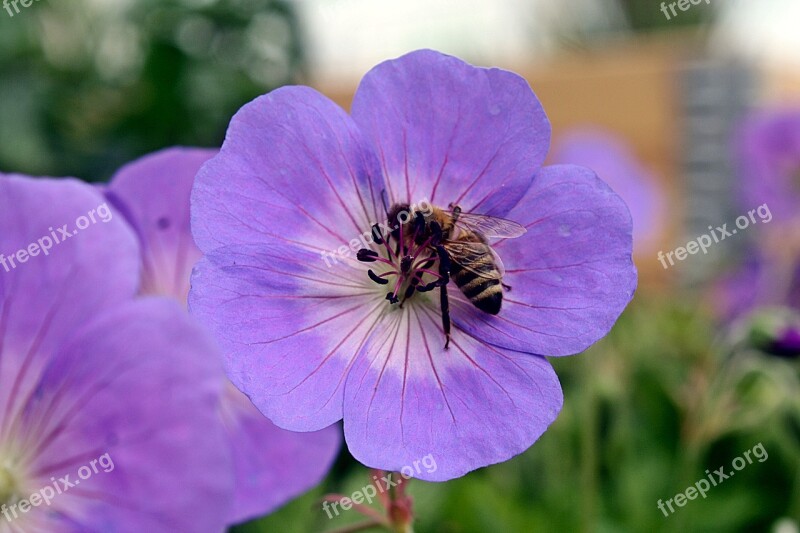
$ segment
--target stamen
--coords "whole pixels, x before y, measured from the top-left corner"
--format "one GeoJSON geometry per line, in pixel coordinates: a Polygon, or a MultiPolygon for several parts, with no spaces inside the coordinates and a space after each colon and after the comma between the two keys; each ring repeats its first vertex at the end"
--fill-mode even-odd
{"type": "MultiPolygon", "coordinates": [[[[383,285],[387,285],[389,282],[389,280],[376,275],[372,269],[368,269],[368,275],[372,281],[373,281],[378,284],[383,285]]],[[[396,274],[392,272],[393,273],[386,273],[389,274],[396,274]]]]}
{"type": "Polygon", "coordinates": [[[378,253],[370,249],[362,248],[357,253],[357,259],[362,262],[375,262],[378,257],[378,253]]]}

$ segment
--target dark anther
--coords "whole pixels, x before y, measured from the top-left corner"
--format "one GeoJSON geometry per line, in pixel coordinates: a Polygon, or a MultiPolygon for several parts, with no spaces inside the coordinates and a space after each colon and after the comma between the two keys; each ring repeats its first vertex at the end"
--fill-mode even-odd
{"type": "Polygon", "coordinates": [[[409,256],[406,256],[401,259],[401,271],[404,273],[408,273],[411,268],[413,260],[413,258],[409,256]]]}
{"type": "Polygon", "coordinates": [[[428,292],[440,286],[440,281],[438,280],[429,283],[425,285],[416,287],[417,292],[424,293],[424,292],[428,292]]]}
{"type": "Polygon", "coordinates": [[[376,244],[380,245],[384,243],[382,231],[379,225],[377,224],[372,226],[372,234],[373,240],[376,244]]]}
{"type": "Polygon", "coordinates": [[[364,248],[357,252],[357,260],[364,262],[374,262],[378,256],[378,252],[364,248]]]}
{"type": "Polygon", "coordinates": [[[381,285],[385,285],[389,283],[390,282],[386,279],[378,276],[372,271],[374,270],[369,269],[368,271],[368,275],[370,279],[377,283],[381,285]]]}
{"type": "Polygon", "coordinates": [[[394,304],[399,302],[399,300],[392,292],[388,292],[390,293],[387,293],[386,298],[390,303],[394,304]]]}

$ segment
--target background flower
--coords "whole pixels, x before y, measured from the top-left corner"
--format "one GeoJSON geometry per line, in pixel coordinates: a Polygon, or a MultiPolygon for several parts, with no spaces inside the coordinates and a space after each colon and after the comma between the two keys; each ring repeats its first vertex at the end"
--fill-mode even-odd
{"type": "Polygon", "coordinates": [[[1,531],[219,531],[224,527],[232,496],[231,464],[221,425],[215,415],[223,385],[211,341],[171,302],[150,299],[129,302],[138,284],[138,250],[135,238],[121,218],[112,217],[75,231],[76,219],[98,209],[106,200],[94,188],[72,180],[35,180],[18,176],[0,176],[0,250],[8,254],[26,249],[66,223],[73,236],[53,246],[48,255],[38,253],[0,275],[0,463],[13,483],[3,503],[10,507],[67,475],[76,486],[12,521],[0,520],[1,531]],[[107,453],[114,467],[79,480],[78,471],[107,453]]]}
{"type": "MultiPolygon", "coordinates": [[[[175,298],[185,306],[192,267],[201,255],[192,238],[189,225],[189,198],[195,174],[202,164],[216,154],[216,150],[188,148],[171,148],[149,155],[122,168],[112,179],[106,194],[124,214],[138,235],[142,251],[141,294],[153,294],[175,298]]],[[[317,484],[327,472],[340,446],[340,431],[338,427],[330,427],[314,433],[295,433],[278,428],[256,409],[248,398],[228,382],[222,400],[221,415],[234,459],[236,478],[236,495],[233,510],[227,521],[232,524],[267,513],[317,484]]]]}

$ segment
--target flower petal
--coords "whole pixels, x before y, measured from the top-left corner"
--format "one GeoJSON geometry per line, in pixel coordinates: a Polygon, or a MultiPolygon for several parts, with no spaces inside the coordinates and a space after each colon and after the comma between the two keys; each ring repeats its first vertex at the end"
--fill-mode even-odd
{"type": "Polygon", "coordinates": [[[70,179],[53,180],[0,175],[0,255],[0,285],[4,286],[0,309],[0,421],[19,406],[19,401],[31,385],[37,369],[83,323],[113,306],[132,297],[138,284],[139,270],[138,248],[135,237],[122,218],[103,208],[106,199],[92,186],[70,179]],[[79,231],[77,224],[80,216],[89,221],[90,212],[96,222],[79,231]]]}
{"type": "Polygon", "coordinates": [[[380,220],[375,208],[381,204],[382,179],[377,161],[349,116],[335,104],[312,89],[303,87],[287,87],[276,90],[245,105],[232,120],[221,153],[205,165],[198,174],[192,196],[192,227],[196,243],[205,252],[230,244],[251,244],[274,241],[291,242],[319,251],[334,250],[371,229],[371,224],[380,220]]]}
{"type": "Polygon", "coordinates": [[[171,148],[144,157],[125,166],[115,174],[106,192],[107,197],[123,214],[135,230],[140,240],[143,266],[141,293],[171,296],[185,303],[188,294],[191,269],[201,255],[191,236],[189,208],[191,191],[195,176],[202,165],[216,154],[217,150],[184,148],[171,148]]]}
{"type": "Polygon", "coordinates": [[[345,390],[344,425],[346,441],[353,456],[370,467],[399,471],[405,467],[413,468],[413,477],[431,481],[443,481],[459,477],[472,470],[509,459],[530,447],[556,418],[563,400],[560,384],[550,364],[542,357],[494,347],[460,331],[455,331],[449,349],[444,350],[444,339],[437,307],[414,304],[404,311],[387,314],[382,324],[360,354],[348,378],[345,390]],[[430,454],[436,468],[415,467],[430,454]]]}
{"type": "Polygon", "coordinates": [[[60,478],[67,475],[81,483],[54,498],[51,507],[35,516],[44,531],[222,531],[233,494],[233,469],[222,423],[218,416],[218,404],[225,382],[213,342],[199,329],[176,303],[156,298],[134,301],[106,314],[79,330],[43,373],[36,392],[25,406],[20,425],[33,458],[34,490],[52,484],[51,477],[60,478]],[[107,453],[113,467],[94,472],[85,480],[78,470],[107,453]]]}
{"type": "Polygon", "coordinates": [[[631,148],[623,139],[603,130],[585,129],[575,129],[570,131],[561,138],[551,160],[558,164],[572,164],[590,168],[614,190],[626,203],[631,211],[633,221],[634,243],[637,253],[642,255],[656,253],[666,221],[667,206],[665,193],[651,174],[636,157],[631,148]]]}
{"type": "Polygon", "coordinates": [[[225,400],[228,415],[226,421],[228,436],[233,448],[237,485],[237,497],[229,523],[239,523],[268,513],[317,484],[328,472],[339,450],[341,443],[341,429],[335,425],[316,432],[302,433],[284,430],[274,425],[257,410],[246,396],[231,386],[225,400]]]}
{"type": "Polygon", "coordinates": [[[421,50],[378,65],[363,78],[353,102],[352,115],[357,124],[376,145],[393,200],[413,202],[425,198],[437,205],[459,204],[464,210],[497,216],[504,216],[523,195],[536,171],[543,162],[549,147],[551,131],[549,122],[539,102],[526,81],[516,74],[498,69],[476,68],[456,58],[428,50],[421,50]]]}
{"type": "Polygon", "coordinates": [[[513,288],[505,294],[500,314],[493,316],[479,311],[457,290],[451,291],[453,320],[465,330],[489,343],[510,349],[550,356],[570,355],[584,350],[607,333],[633,296],[638,279],[632,259],[632,230],[630,213],[622,200],[588,168],[566,165],[545,167],[537,175],[530,189],[508,217],[526,227],[528,232],[520,238],[501,241],[493,246],[506,268],[504,282],[513,288]]]}
{"type": "Polygon", "coordinates": [[[272,244],[260,246],[233,246],[216,250],[200,261],[193,274],[189,302],[190,312],[213,332],[222,347],[229,377],[267,417],[281,427],[296,431],[310,431],[322,429],[341,419],[344,376],[375,322],[370,316],[386,306],[385,300],[367,285],[369,281],[361,266],[362,281],[355,281],[337,269],[326,268],[317,255],[298,246],[272,244]]]}

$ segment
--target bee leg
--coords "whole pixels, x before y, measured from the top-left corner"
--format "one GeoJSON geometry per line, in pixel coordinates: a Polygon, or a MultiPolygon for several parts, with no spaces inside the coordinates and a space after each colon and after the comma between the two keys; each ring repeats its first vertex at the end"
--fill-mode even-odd
{"type": "Polygon", "coordinates": [[[417,245],[421,245],[425,240],[425,229],[426,223],[424,215],[418,211],[416,214],[414,221],[414,228],[413,232],[414,236],[414,241],[417,245]]]}
{"type": "Polygon", "coordinates": [[[449,309],[449,299],[447,291],[447,285],[450,279],[450,257],[443,245],[437,245],[436,250],[439,257],[439,274],[441,278],[438,282],[440,285],[440,305],[442,316],[442,322],[443,328],[446,338],[445,349],[449,348],[451,328],[449,309]]]}
{"type": "Polygon", "coordinates": [[[512,289],[512,287],[511,286],[504,283],[501,283],[502,287],[507,291],[511,291],[512,289]]]}
{"type": "Polygon", "coordinates": [[[441,308],[443,329],[446,337],[445,350],[449,349],[450,336],[451,330],[451,325],[449,311],[449,301],[447,289],[447,284],[442,284],[440,288],[440,304],[441,308]]]}

